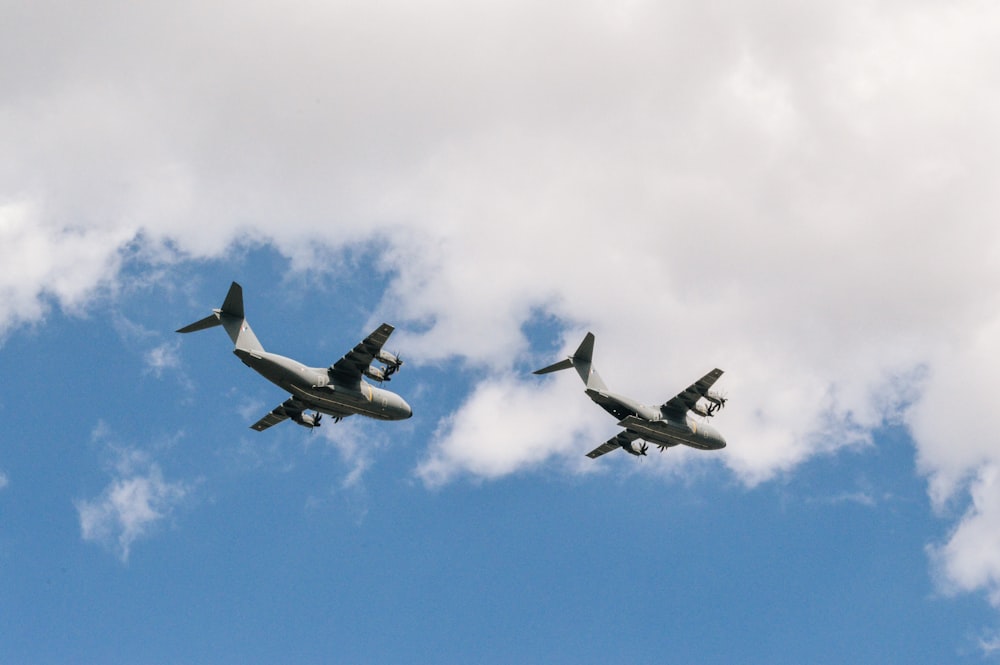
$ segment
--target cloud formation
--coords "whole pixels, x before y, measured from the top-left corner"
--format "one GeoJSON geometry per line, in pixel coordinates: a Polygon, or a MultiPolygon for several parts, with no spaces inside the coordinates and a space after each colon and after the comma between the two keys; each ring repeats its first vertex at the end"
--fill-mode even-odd
{"type": "MultiPolygon", "coordinates": [[[[543,380],[513,374],[530,351],[523,328],[540,314],[563,324],[562,348],[572,350],[584,328],[597,333],[597,361],[611,387],[656,404],[715,366],[723,367],[731,404],[717,422],[732,443],[717,459],[748,485],[765,481],[815,455],[870,442],[872,429],[891,421],[909,426],[934,505],[967,498],[971,508],[935,556],[946,580],[964,590],[1000,591],[993,555],[970,556],[976,545],[996,554],[1000,545],[977,536],[999,519],[991,469],[1000,464],[987,395],[996,394],[1000,284],[999,254],[997,45],[990,31],[1000,10],[982,2],[793,4],[764,0],[720,9],[700,3],[433,3],[311,3],[277,7],[271,3],[93,3],[74,13],[35,3],[11,12],[1,26],[0,141],[6,153],[0,172],[0,330],[40,319],[52,301],[73,309],[113,281],[126,255],[153,263],[216,257],[234,243],[272,243],[302,270],[335,267],[337,249],[373,245],[392,282],[378,312],[402,324],[399,337],[415,365],[457,354],[483,374],[461,406],[441,424],[417,473],[430,486],[461,476],[495,477],[557,461],[567,465],[615,430],[564,375],[543,380]]],[[[87,511],[95,533],[112,524],[127,544],[183,493],[150,466],[140,473],[119,476],[87,511]]],[[[170,363],[169,348],[149,363],[170,363]]]]}
{"type": "Polygon", "coordinates": [[[428,487],[440,486],[460,474],[489,479],[501,477],[522,469],[536,466],[555,455],[574,457],[581,452],[575,444],[586,434],[598,436],[596,424],[603,420],[587,401],[579,399],[575,384],[572,390],[567,390],[568,382],[558,386],[549,386],[506,374],[480,382],[462,405],[440,424],[427,457],[417,468],[417,474],[428,487]]]}
{"type": "Polygon", "coordinates": [[[149,350],[144,356],[144,360],[148,371],[160,378],[164,370],[177,368],[179,364],[179,358],[178,354],[179,342],[164,342],[149,350]]]}
{"type": "MultiPolygon", "coordinates": [[[[190,494],[192,487],[183,481],[166,481],[160,468],[145,452],[132,448],[115,448],[113,452],[116,458],[113,466],[112,479],[99,495],[91,499],[80,499],[75,502],[83,539],[101,544],[114,552],[124,562],[128,561],[133,543],[151,533],[161,521],[170,517],[174,509],[190,494]]],[[[94,438],[102,438],[104,426],[100,424],[94,438]]]]}

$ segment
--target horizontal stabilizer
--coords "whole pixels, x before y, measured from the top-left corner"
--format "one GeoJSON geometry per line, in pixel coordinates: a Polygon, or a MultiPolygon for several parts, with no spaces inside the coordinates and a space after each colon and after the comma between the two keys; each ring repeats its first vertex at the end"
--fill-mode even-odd
{"type": "Polygon", "coordinates": [[[202,330],[221,325],[221,320],[218,314],[214,313],[196,322],[177,330],[178,333],[188,333],[202,330]]]}
{"type": "Polygon", "coordinates": [[[540,375],[562,370],[568,369],[573,367],[573,359],[568,358],[533,372],[533,374],[540,375]]]}

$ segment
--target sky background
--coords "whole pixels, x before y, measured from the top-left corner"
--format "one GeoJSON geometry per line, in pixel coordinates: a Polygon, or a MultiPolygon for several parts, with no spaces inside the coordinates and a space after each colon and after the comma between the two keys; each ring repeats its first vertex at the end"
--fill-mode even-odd
{"type": "Polygon", "coordinates": [[[42,2],[0,5],[0,663],[508,662],[992,662],[1000,658],[1000,316],[1000,60],[995,3],[969,1],[529,2],[42,2]],[[334,362],[383,320],[398,328],[387,346],[407,361],[390,385],[413,406],[414,418],[390,424],[352,418],[311,431],[287,423],[259,434],[248,427],[287,396],[238,362],[221,330],[180,337],[172,332],[218,308],[232,280],[243,284],[248,318],[266,348],[318,367],[334,362]],[[596,334],[595,362],[612,390],[660,404],[716,366],[730,404],[713,422],[730,442],[725,451],[583,457],[619,430],[572,374],[530,375],[574,349],[588,329],[596,334]]]}

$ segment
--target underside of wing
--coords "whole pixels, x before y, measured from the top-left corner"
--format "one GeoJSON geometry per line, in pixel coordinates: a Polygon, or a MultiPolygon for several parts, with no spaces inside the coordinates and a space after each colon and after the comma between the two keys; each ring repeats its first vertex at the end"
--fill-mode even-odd
{"type": "Polygon", "coordinates": [[[294,414],[301,414],[304,409],[302,405],[293,398],[290,398],[252,425],[251,428],[257,431],[262,431],[266,429],[282,422],[290,417],[294,414]]]}
{"type": "Polygon", "coordinates": [[[629,444],[640,437],[635,433],[628,430],[624,430],[617,435],[587,454],[588,457],[594,459],[623,446],[629,444]]]}
{"type": "Polygon", "coordinates": [[[676,414],[682,416],[689,410],[693,409],[697,403],[699,399],[704,398],[714,383],[722,376],[723,371],[716,368],[694,383],[664,404],[662,409],[676,414]]]}
{"type": "Polygon", "coordinates": [[[360,382],[362,377],[380,352],[394,329],[392,325],[383,323],[343,357],[331,366],[330,370],[343,383],[349,383],[360,382]]]}

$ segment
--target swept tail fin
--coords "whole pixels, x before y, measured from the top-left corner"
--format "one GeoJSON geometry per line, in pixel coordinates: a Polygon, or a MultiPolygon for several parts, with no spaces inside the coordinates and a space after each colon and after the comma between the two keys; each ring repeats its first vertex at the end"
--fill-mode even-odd
{"type": "Polygon", "coordinates": [[[225,328],[237,350],[254,351],[264,351],[263,347],[253,332],[245,318],[243,302],[242,288],[238,283],[233,282],[220,309],[215,309],[211,315],[177,330],[178,333],[190,333],[221,325],[225,328]]]}
{"type": "Polygon", "coordinates": [[[607,387],[593,366],[592,358],[595,339],[594,335],[588,332],[576,351],[572,356],[534,372],[534,374],[544,374],[571,368],[575,368],[587,388],[606,392],[607,387]]]}
{"type": "Polygon", "coordinates": [[[177,330],[178,333],[188,333],[202,330],[221,325],[221,320],[218,313],[214,312],[211,315],[177,330]]]}

